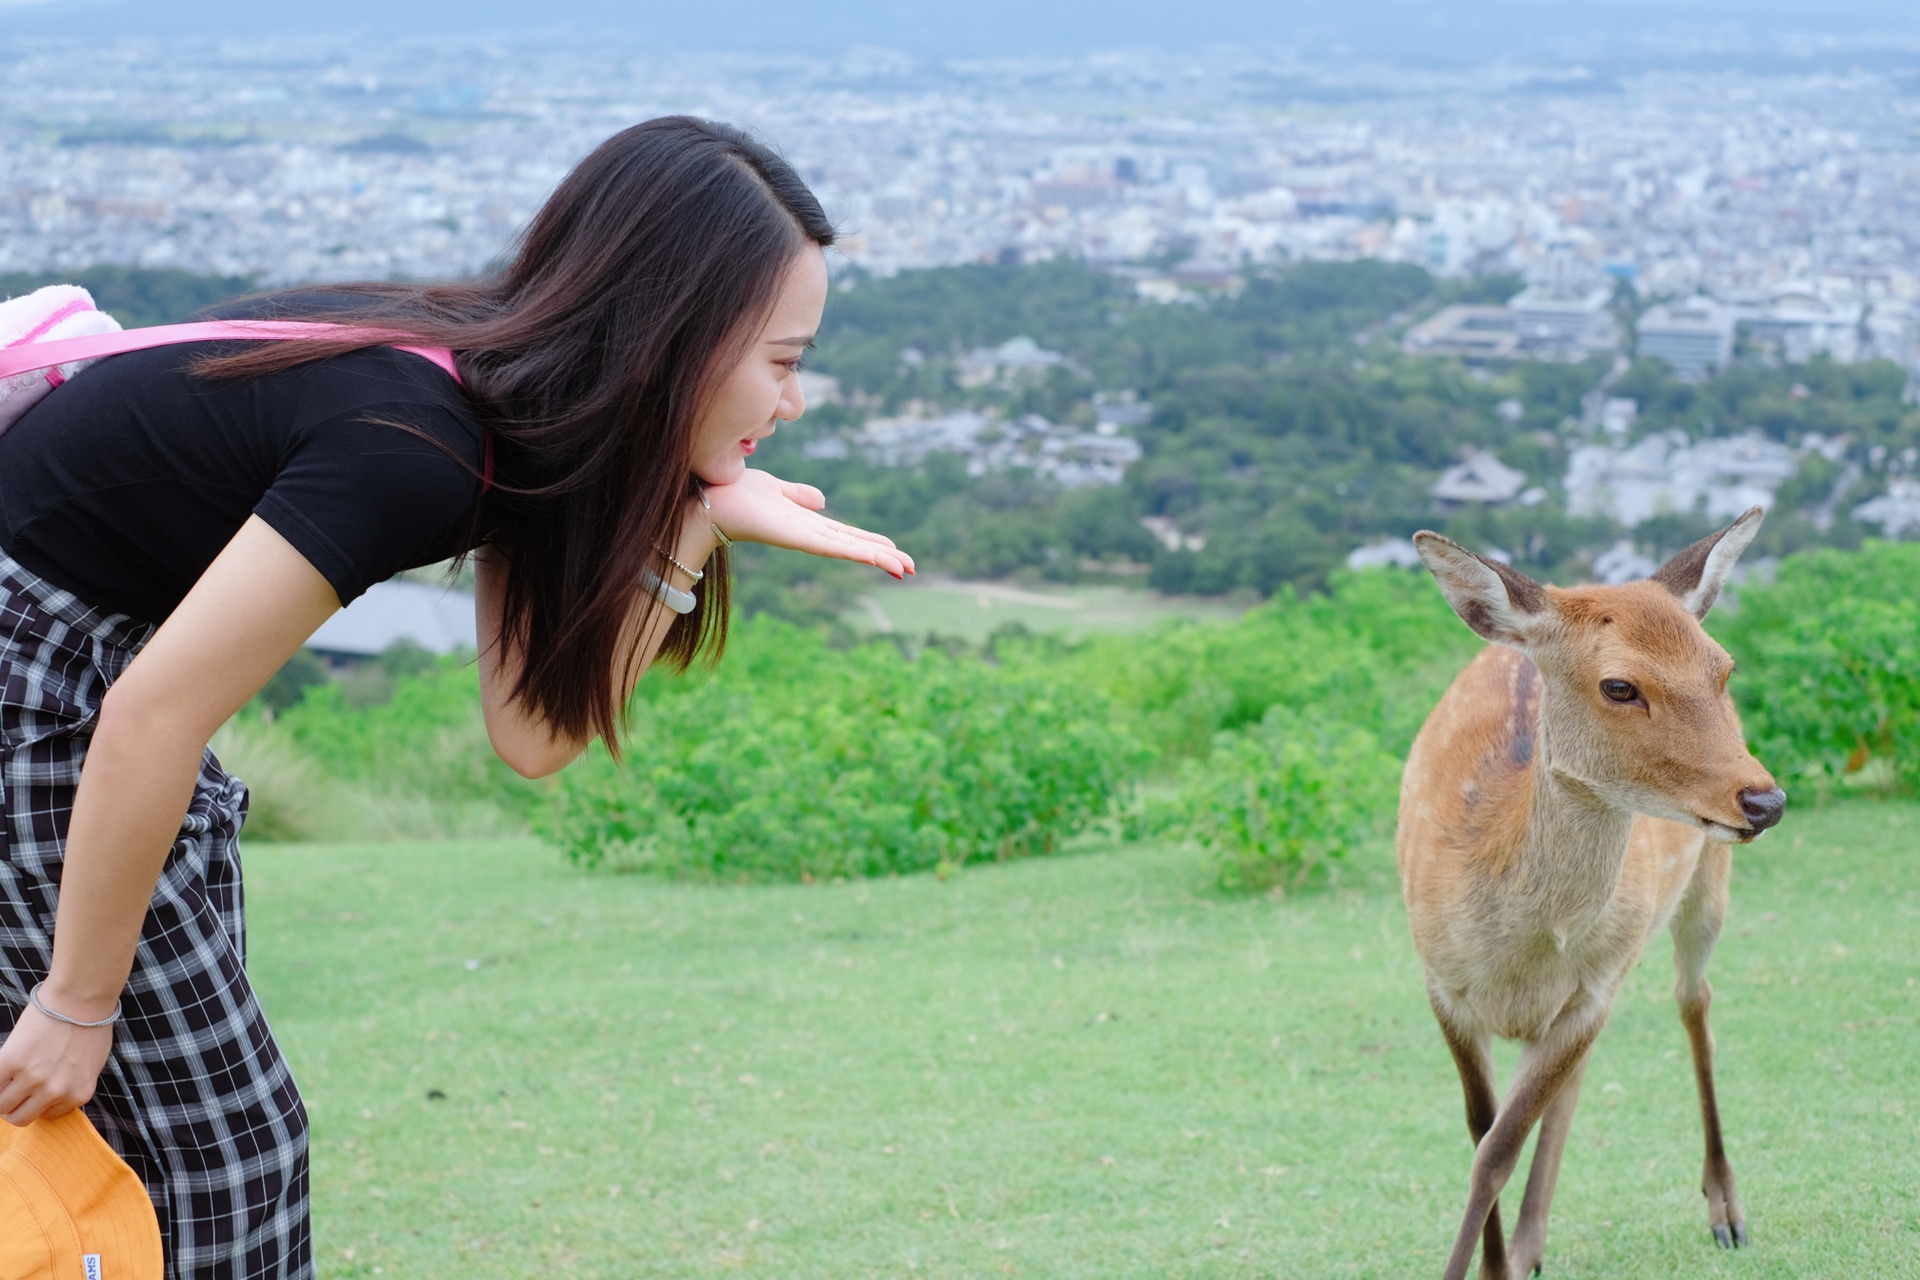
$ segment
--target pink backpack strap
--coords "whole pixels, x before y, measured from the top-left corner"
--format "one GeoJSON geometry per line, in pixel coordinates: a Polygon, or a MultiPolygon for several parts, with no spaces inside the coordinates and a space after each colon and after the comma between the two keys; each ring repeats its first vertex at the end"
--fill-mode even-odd
{"type": "Polygon", "coordinates": [[[63,364],[161,346],[215,340],[280,340],[305,338],[378,337],[384,344],[429,359],[460,383],[452,352],[448,348],[423,346],[392,340],[409,336],[399,331],[304,321],[251,320],[247,321],[215,321],[148,327],[80,337],[27,343],[0,349],[0,378],[63,364]]]}
{"type": "MultiPolygon", "coordinates": [[[[148,327],[65,339],[32,341],[51,325],[44,325],[18,342],[0,349],[0,379],[41,369],[50,369],[49,380],[56,387],[62,383],[56,366],[167,345],[219,340],[282,340],[306,338],[372,337],[398,350],[424,357],[463,385],[451,349],[392,340],[408,337],[403,332],[309,321],[250,320],[246,321],[212,321],[148,327]]],[[[494,468],[494,446],[491,432],[483,432],[482,494],[492,489],[494,468]]]]}

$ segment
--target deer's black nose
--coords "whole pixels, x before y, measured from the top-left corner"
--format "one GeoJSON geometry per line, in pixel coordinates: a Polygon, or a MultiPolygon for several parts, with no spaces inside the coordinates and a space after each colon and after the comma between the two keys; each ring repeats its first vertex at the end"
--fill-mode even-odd
{"type": "Polygon", "coordinates": [[[1776,825],[1783,815],[1786,799],[1784,791],[1777,787],[1770,790],[1743,789],[1738,797],[1741,808],[1754,831],[1763,831],[1776,825]]]}

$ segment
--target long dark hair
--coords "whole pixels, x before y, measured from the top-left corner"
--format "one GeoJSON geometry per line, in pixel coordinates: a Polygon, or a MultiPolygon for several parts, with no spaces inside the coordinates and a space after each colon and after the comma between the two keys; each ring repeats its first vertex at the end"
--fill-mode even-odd
{"type": "MultiPolygon", "coordinates": [[[[770,313],[785,275],[804,249],[832,244],[835,232],[816,198],[781,156],[735,127],[691,117],[664,117],[633,126],[605,141],[574,168],[523,232],[511,264],[493,276],[455,285],[382,283],[333,286],[366,299],[364,305],[312,318],[398,330],[454,350],[463,381],[495,448],[496,489],[486,502],[487,536],[510,557],[501,636],[506,652],[524,659],[515,696],[557,731],[572,737],[602,736],[615,752],[624,712],[612,694],[615,670],[631,675],[638,653],[623,635],[643,569],[666,572],[656,548],[673,548],[691,491],[691,456],[695,418],[715,379],[735,364],[770,313]]],[[[659,657],[681,670],[702,650],[719,657],[730,605],[724,552],[709,561],[697,609],[674,620],[659,657]]],[[[364,338],[267,343],[195,366],[204,377],[255,376],[374,344],[364,338]]]]}

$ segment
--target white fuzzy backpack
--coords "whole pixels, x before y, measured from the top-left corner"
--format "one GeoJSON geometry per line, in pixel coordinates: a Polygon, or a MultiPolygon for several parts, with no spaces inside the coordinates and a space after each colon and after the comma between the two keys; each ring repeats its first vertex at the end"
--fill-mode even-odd
{"type": "MultiPolygon", "coordinates": [[[[120,324],[96,306],[87,290],[73,285],[49,285],[23,297],[0,301],[0,359],[27,355],[18,349],[43,343],[122,332],[120,324]]],[[[84,357],[0,378],[0,431],[4,431],[44,396],[93,361],[84,357]]]]}

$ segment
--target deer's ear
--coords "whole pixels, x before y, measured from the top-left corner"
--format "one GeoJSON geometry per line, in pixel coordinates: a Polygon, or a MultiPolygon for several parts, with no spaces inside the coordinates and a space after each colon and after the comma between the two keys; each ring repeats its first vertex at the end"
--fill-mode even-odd
{"type": "Polygon", "coordinates": [[[1652,580],[1666,587],[1696,619],[1704,619],[1717,599],[1733,567],[1757,534],[1765,515],[1764,507],[1754,506],[1725,528],[1699,541],[1677,554],[1652,575],[1652,580]]]}
{"type": "Polygon", "coordinates": [[[1544,587],[1506,565],[1478,555],[1432,531],[1421,531],[1412,538],[1421,558],[1437,580],[1451,607],[1472,630],[1489,641],[1514,646],[1522,646],[1534,620],[1548,607],[1544,587]]]}

